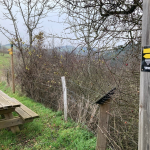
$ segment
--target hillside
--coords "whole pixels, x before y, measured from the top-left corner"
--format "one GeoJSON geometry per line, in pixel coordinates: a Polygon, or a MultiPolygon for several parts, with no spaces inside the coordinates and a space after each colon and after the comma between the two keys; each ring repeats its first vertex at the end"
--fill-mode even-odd
{"type": "Polygon", "coordinates": [[[17,92],[16,94],[12,94],[11,90],[5,83],[1,82],[0,85],[0,89],[10,96],[15,98],[38,114],[40,117],[39,119],[35,119],[34,121],[20,126],[20,132],[16,134],[14,134],[8,129],[4,129],[0,130],[0,149],[11,149],[34,150],[32,149],[41,150],[61,150],[63,149],[68,150],[72,149],[74,150],[78,149],[83,150],[94,150],[96,145],[96,137],[91,133],[85,129],[81,128],[81,126],[80,125],[75,123],[70,119],[66,122],[65,123],[63,119],[64,117],[61,111],[55,112],[41,104],[33,101],[33,100],[27,97],[23,96],[22,96],[17,92]]]}

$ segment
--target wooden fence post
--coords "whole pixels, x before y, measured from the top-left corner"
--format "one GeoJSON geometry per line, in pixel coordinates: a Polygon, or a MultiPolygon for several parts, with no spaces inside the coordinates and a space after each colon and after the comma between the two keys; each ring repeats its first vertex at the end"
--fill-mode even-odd
{"type": "Polygon", "coordinates": [[[150,47],[150,8],[150,0],[143,0],[143,9],[142,28],[142,61],[141,65],[142,67],[140,74],[140,95],[139,114],[139,127],[138,146],[138,150],[149,150],[150,148],[150,66],[149,61],[147,65],[146,64],[146,60],[148,61],[150,58],[149,59],[150,47]],[[147,52],[148,58],[143,59],[144,53],[144,50],[146,54],[147,52]],[[145,47],[145,51],[144,49],[145,47]]]}
{"type": "Polygon", "coordinates": [[[100,104],[99,118],[98,125],[97,141],[97,143],[96,150],[106,150],[107,148],[107,137],[108,133],[107,132],[109,124],[109,116],[108,112],[110,111],[110,107],[111,95],[114,94],[114,90],[116,90],[116,88],[115,88],[112,90],[96,102],[96,104],[100,104]]]}
{"type": "Polygon", "coordinates": [[[66,85],[65,76],[63,76],[62,78],[61,76],[62,85],[63,93],[64,107],[64,120],[67,121],[67,108],[68,110],[67,105],[67,89],[66,85]]]}
{"type": "Polygon", "coordinates": [[[97,141],[97,145],[96,150],[106,150],[107,146],[107,132],[109,120],[109,114],[106,112],[109,112],[110,108],[110,100],[108,100],[105,104],[101,105],[100,106],[99,117],[98,126],[97,141]]]}

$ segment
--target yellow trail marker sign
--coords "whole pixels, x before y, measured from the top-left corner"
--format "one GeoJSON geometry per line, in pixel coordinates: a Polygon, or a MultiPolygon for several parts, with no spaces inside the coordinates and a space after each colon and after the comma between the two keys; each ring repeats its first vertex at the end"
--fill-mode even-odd
{"type": "Polygon", "coordinates": [[[150,53],[150,48],[146,48],[148,49],[144,49],[143,52],[144,53],[150,53]]]}
{"type": "Polygon", "coordinates": [[[8,51],[12,51],[12,49],[8,49],[8,51]]]}
{"type": "Polygon", "coordinates": [[[14,53],[11,51],[8,53],[11,55],[14,53]]]}
{"type": "Polygon", "coordinates": [[[150,46],[144,46],[142,52],[142,56],[141,67],[141,71],[148,72],[150,72],[150,46]]]}
{"type": "Polygon", "coordinates": [[[150,54],[145,54],[143,57],[146,59],[150,59],[150,54]]]}

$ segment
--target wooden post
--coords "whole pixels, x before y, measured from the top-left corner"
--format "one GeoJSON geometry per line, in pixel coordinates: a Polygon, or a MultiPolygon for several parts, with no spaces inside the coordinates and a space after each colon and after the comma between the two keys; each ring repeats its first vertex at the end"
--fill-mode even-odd
{"type": "MultiPolygon", "coordinates": [[[[139,113],[139,137],[138,146],[138,150],[149,150],[150,148],[150,72],[145,72],[141,71],[140,74],[140,96],[139,113]]],[[[142,47],[145,46],[149,46],[150,44],[150,8],[150,0],[143,0],[143,11],[142,28],[142,47]]]]}
{"type": "Polygon", "coordinates": [[[96,104],[99,104],[100,106],[99,116],[98,127],[97,142],[96,150],[106,150],[107,146],[107,140],[108,130],[109,120],[109,116],[108,112],[110,111],[110,107],[111,95],[113,95],[115,90],[117,89],[115,88],[114,88],[101,98],[97,101],[96,100],[96,104]]]}
{"type": "Polygon", "coordinates": [[[14,72],[14,68],[13,55],[13,44],[11,44],[11,61],[12,75],[12,90],[14,94],[15,92],[15,85],[14,72]]]}
{"type": "Polygon", "coordinates": [[[107,101],[107,102],[101,105],[100,106],[99,116],[98,127],[97,139],[97,143],[96,150],[106,150],[107,146],[107,132],[109,119],[109,115],[110,114],[106,113],[110,111],[110,100],[107,101]]]}
{"type": "Polygon", "coordinates": [[[65,76],[63,76],[62,78],[61,76],[62,84],[63,93],[64,107],[64,120],[67,121],[67,108],[68,110],[67,105],[67,90],[66,85],[65,76]]]}

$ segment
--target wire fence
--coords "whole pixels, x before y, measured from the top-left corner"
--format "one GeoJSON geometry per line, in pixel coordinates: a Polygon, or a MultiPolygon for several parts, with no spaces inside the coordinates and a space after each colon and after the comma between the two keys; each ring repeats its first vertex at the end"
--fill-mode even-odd
{"type": "MultiPolygon", "coordinates": [[[[124,113],[122,115],[122,107],[116,103],[117,93],[120,91],[117,91],[115,96],[112,97],[112,101],[108,103],[110,103],[111,107],[110,111],[105,112],[109,115],[110,119],[108,129],[105,129],[105,131],[102,131],[98,124],[99,118],[99,105],[98,105],[94,103],[96,102],[92,100],[98,100],[93,98],[95,94],[98,99],[97,95],[99,96],[107,94],[105,90],[102,89],[99,94],[98,91],[100,90],[93,90],[89,88],[80,85],[71,80],[68,80],[67,85],[67,100],[68,112],[67,110],[68,117],[75,121],[75,122],[80,124],[82,127],[87,129],[91,132],[92,132],[96,137],[99,129],[103,132],[108,133],[105,135],[107,139],[107,147],[111,149],[121,150],[124,146],[123,144],[124,140],[128,139],[129,142],[128,142],[126,146],[131,147],[137,147],[137,142],[135,138],[133,135],[137,134],[136,131],[132,131],[133,124],[134,120],[134,117],[132,122],[128,121],[125,116],[131,117],[129,116],[131,115],[124,113]],[[80,89],[80,92],[77,91],[73,91],[75,85],[76,86],[80,89]],[[130,126],[130,130],[128,130],[128,126],[130,126]],[[85,96],[85,93],[89,94],[85,96]]],[[[54,86],[52,86],[48,83],[35,82],[33,86],[37,88],[33,90],[37,90],[39,94],[38,96],[33,94],[31,97],[34,97],[35,100],[42,103],[46,105],[47,107],[52,108],[57,111],[64,111],[63,91],[62,86],[61,84],[54,86]],[[38,86],[35,85],[38,84],[38,86]]],[[[33,82],[27,80],[27,84],[33,84],[33,82]]],[[[61,79],[57,78],[56,77],[57,82],[61,82],[61,79]]],[[[52,79],[53,81],[53,78],[49,78],[52,79]]],[[[122,105],[124,105],[123,102],[122,105]]]]}
{"type": "MultiPolygon", "coordinates": [[[[105,129],[105,131],[102,131],[98,124],[99,118],[99,106],[94,103],[103,95],[107,94],[103,88],[99,88],[98,90],[94,90],[84,86],[80,85],[69,79],[67,81],[67,103],[68,109],[67,113],[69,118],[80,124],[84,128],[92,132],[96,137],[99,130],[106,133],[107,143],[107,148],[112,149],[121,150],[125,147],[129,147],[129,149],[133,147],[137,147],[137,128],[138,130],[136,114],[135,110],[131,110],[129,115],[129,109],[139,105],[135,103],[125,106],[127,104],[131,102],[126,103],[123,101],[118,103],[116,99],[118,99],[118,94],[120,98],[120,92],[118,89],[116,93],[112,98],[112,100],[110,103],[111,107],[110,111],[106,112],[110,117],[108,129],[105,129]],[[125,140],[128,143],[124,143],[125,140]]],[[[60,84],[55,85],[55,83],[52,84],[48,82],[43,83],[38,81],[32,82],[34,81],[26,81],[27,85],[34,88],[30,92],[29,96],[33,98],[37,101],[42,103],[48,107],[53,109],[57,111],[64,111],[64,105],[62,87],[60,78],[49,78],[48,81],[56,81],[60,84]]],[[[121,95],[126,95],[127,91],[121,91],[121,95]]],[[[40,143],[43,144],[45,143],[40,143]]]]}
{"type": "MultiPolygon", "coordinates": [[[[50,55],[46,54],[46,56],[42,58],[38,58],[35,54],[33,57],[25,67],[19,62],[15,69],[16,73],[16,81],[19,85],[19,90],[26,93],[30,97],[36,101],[40,102],[49,107],[57,111],[64,111],[63,92],[61,80],[61,76],[66,76],[67,93],[68,117],[85,127],[92,132],[97,136],[98,130],[103,130],[98,126],[99,116],[99,105],[96,105],[95,102],[108,93],[112,89],[116,87],[117,89],[115,93],[112,97],[110,104],[110,110],[106,112],[109,116],[109,120],[108,129],[103,129],[105,133],[105,137],[107,138],[107,148],[119,150],[133,150],[137,149],[138,133],[138,119],[139,97],[139,54],[134,52],[134,56],[127,51],[128,54],[124,53],[120,56],[117,54],[109,59],[104,54],[104,57],[97,56],[91,57],[90,62],[90,70],[89,67],[89,60],[87,56],[81,56],[73,54],[51,53],[50,55]]],[[[6,80],[10,83],[9,78],[11,73],[9,69],[5,71],[6,80]]]]}

